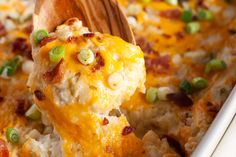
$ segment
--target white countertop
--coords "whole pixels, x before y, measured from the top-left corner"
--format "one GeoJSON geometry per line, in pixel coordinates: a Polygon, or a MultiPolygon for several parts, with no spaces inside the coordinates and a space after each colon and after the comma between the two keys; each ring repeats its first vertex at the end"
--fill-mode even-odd
{"type": "Polygon", "coordinates": [[[234,118],[224,135],[220,142],[217,146],[212,156],[213,157],[236,157],[236,116],[234,116],[234,118]]]}

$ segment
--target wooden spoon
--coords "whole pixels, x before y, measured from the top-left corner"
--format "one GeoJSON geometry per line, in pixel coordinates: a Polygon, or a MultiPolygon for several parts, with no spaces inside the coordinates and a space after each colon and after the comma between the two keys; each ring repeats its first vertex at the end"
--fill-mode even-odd
{"type": "Polygon", "coordinates": [[[82,21],[84,26],[88,27],[92,32],[97,32],[106,33],[120,37],[126,41],[135,44],[135,40],[131,29],[128,23],[127,19],[125,15],[122,11],[117,1],[115,0],[36,0],[36,4],[33,19],[34,30],[42,28],[46,28],[49,32],[53,31],[56,27],[64,22],[68,19],[74,17],[78,17],[82,21]]]}

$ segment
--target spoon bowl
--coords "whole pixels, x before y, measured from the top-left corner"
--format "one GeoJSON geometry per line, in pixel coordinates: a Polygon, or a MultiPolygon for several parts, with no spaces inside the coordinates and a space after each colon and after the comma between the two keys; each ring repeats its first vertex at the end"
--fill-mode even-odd
{"type": "Polygon", "coordinates": [[[120,37],[124,40],[131,43],[135,44],[135,39],[126,17],[117,1],[115,0],[36,0],[36,4],[33,19],[34,30],[40,29],[42,28],[46,29],[50,32],[54,31],[56,27],[64,22],[70,18],[77,17],[82,21],[84,26],[88,27],[90,31],[95,32],[107,33],[116,36],[120,37]]]}

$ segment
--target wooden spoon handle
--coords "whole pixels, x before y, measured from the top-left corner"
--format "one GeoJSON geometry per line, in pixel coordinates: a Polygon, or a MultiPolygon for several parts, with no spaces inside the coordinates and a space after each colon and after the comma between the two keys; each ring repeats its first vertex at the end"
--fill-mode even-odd
{"type": "Polygon", "coordinates": [[[129,42],[135,44],[135,40],[133,34],[125,16],[120,7],[120,6],[116,0],[36,0],[36,6],[34,16],[34,29],[45,28],[52,32],[55,28],[55,27],[66,21],[68,19],[73,17],[77,17],[83,21],[84,26],[87,26],[91,31],[95,32],[97,31],[103,33],[107,33],[113,35],[118,36],[129,42]]]}

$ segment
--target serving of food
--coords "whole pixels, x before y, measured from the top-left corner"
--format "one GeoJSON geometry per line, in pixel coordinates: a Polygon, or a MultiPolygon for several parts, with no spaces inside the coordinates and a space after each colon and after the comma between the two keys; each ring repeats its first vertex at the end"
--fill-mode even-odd
{"type": "Polygon", "coordinates": [[[230,93],[236,82],[236,15],[236,2],[227,0],[118,0],[134,33],[137,45],[129,43],[118,37],[98,32],[92,32],[77,18],[72,18],[57,26],[54,31],[50,32],[44,28],[33,30],[32,18],[35,2],[30,0],[0,0],[0,7],[0,130],[0,157],[107,157],[179,157],[190,156],[201,140],[230,93]]]}

